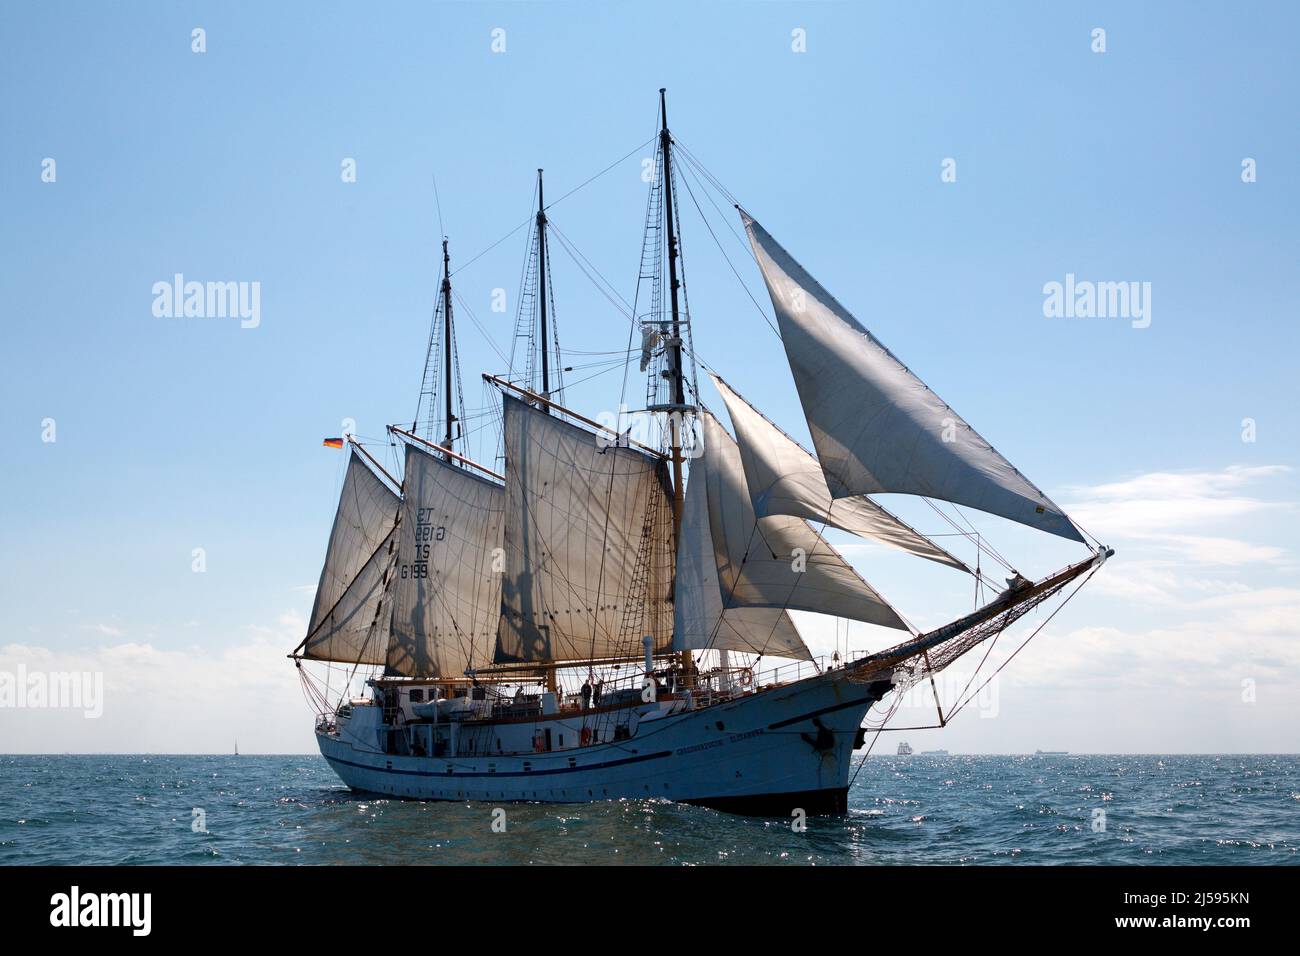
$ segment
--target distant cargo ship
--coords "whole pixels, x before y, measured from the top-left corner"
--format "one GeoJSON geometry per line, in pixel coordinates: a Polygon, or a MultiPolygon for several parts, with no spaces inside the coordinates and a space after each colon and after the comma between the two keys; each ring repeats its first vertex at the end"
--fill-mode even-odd
{"type": "Polygon", "coordinates": [[[1036,750],[1035,755],[1040,756],[1049,756],[1068,755],[1069,751],[1046,751],[1039,749],[1041,750],[1036,750]]]}

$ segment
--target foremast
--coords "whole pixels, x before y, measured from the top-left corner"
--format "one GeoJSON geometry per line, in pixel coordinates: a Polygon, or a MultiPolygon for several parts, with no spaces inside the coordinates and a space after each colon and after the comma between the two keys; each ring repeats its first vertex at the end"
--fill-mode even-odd
{"type": "MultiPolygon", "coordinates": [[[[683,428],[686,416],[695,413],[695,407],[686,403],[682,356],[682,316],[680,304],[681,280],[679,276],[679,253],[673,191],[672,158],[672,138],[666,118],[666,88],[660,88],[660,118],[659,149],[661,162],[663,215],[665,229],[670,311],[669,334],[665,339],[666,373],[670,383],[670,402],[650,407],[652,411],[667,412],[673,491],[672,503],[674,548],[680,540],[684,498],[683,465],[683,428]]],[[[680,665],[689,676],[693,669],[693,657],[691,651],[680,651],[680,665]]]]}

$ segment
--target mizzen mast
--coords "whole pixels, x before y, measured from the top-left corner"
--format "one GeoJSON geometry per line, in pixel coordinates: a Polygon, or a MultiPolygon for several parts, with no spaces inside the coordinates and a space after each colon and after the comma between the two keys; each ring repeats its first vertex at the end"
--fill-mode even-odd
{"type": "Polygon", "coordinates": [[[444,353],[443,358],[445,377],[445,433],[444,446],[448,451],[447,460],[451,461],[450,453],[453,447],[453,424],[455,417],[453,413],[452,380],[452,312],[448,241],[444,236],[442,245],[444,272],[442,284],[443,314],[444,319],[443,338],[444,353]]]}
{"type": "Polygon", "coordinates": [[[442,241],[442,256],[443,274],[430,327],[426,357],[416,415],[408,430],[439,448],[442,457],[449,462],[456,463],[456,441],[465,437],[460,430],[460,424],[464,418],[464,396],[459,367],[455,332],[450,271],[449,241],[445,236],[442,241]]]}

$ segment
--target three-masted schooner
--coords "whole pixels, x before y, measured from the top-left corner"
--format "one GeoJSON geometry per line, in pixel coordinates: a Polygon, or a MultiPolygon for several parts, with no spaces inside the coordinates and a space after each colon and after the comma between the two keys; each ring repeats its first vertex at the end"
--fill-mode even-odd
{"type": "Polygon", "coordinates": [[[744,813],[845,812],[853,752],[864,744],[863,718],[877,702],[929,677],[1100,567],[1112,551],[1087,540],[1070,518],[901,363],[744,210],[736,207],[771,302],[815,451],[805,449],[712,371],[735,436],[700,401],[675,206],[675,149],[662,92],[643,259],[650,311],[632,315],[660,441],[641,443],[565,407],[547,261],[548,220],[540,182],[527,279],[529,353],[523,376],[483,376],[499,400],[504,465],[499,472],[468,457],[463,439],[448,246],[422,394],[442,431],[389,426],[405,458],[399,481],[351,436],[350,457],[306,636],[291,657],[375,669],[366,694],[333,701],[318,688],[316,734],[322,754],[354,790],[418,799],[571,802],[623,798],[666,798],[744,813]],[[920,633],[823,538],[829,526],[981,578],[982,573],[874,502],[872,494],[902,493],[976,509],[1082,544],[1088,556],[1036,582],[1014,573],[1000,593],[952,623],[920,633]],[[815,612],[907,632],[887,650],[815,661],[788,612],[815,612]]]}

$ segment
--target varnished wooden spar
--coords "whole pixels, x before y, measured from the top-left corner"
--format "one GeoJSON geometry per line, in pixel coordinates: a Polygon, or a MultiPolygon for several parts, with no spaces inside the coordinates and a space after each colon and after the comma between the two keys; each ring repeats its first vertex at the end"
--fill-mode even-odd
{"type": "Polygon", "coordinates": [[[541,404],[583,424],[610,436],[613,444],[625,442],[654,457],[664,459],[669,457],[662,452],[627,436],[621,435],[606,426],[584,416],[553,401],[531,390],[515,384],[501,377],[484,372],[482,378],[486,381],[513,392],[532,402],[541,404]]]}
{"type": "Polygon", "coordinates": [[[489,476],[500,481],[504,481],[504,476],[471,459],[461,455],[448,448],[420,437],[395,425],[386,426],[389,431],[400,435],[407,439],[428,447],[440,454],[480,471],[489,476]]]}
{"type": "Polygon", "coordinates": [[[1091,557],[1071,565],[1035,583],[1001,595],[981,608],[948,624],[921,635],[910,641],[860,659],[848,665],[848,670],[863,673],[873,673],[888,669],[958,636],[1069,582],[1097,567],[1114,554],[1114,549],[1104,548],[1091,557]]]}
{"type": "Polygon", "coordinates": [[[356,448],[366,459],[376,469],[397,489],[401,489],[401,482],[394,478],[366,448],[352,435],[344,436],[352,447],[356,448]]]}
{"type": "MultiPolygon", "coordinates": [[[[625,664],[639,665],[644,663],[644,656],[627,656],[592,659],[556,660],[529,662],[516,662],[490,665],[486,667],[469,669],[464,673],[473,679],[490,678],[512,674],[533,675],[548,671],[577,668],[625,664]]],[[[669,660],[677,658],[676,652],[664,651],[653,654],[655,660],[669,660]]]]}

